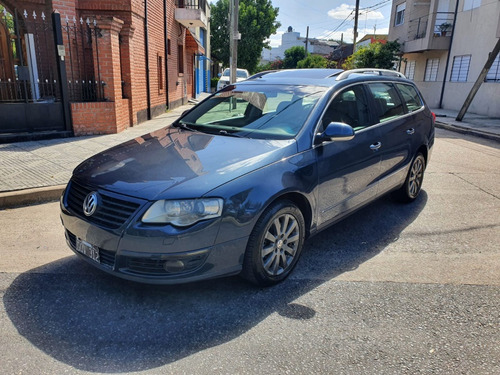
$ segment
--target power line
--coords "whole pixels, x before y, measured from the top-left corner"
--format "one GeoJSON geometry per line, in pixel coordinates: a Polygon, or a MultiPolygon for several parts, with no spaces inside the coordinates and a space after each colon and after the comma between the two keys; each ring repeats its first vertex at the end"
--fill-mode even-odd
{"type": "MultiPolygon", "coordinates": [[[[359,11],[368,11],[362,14],[366,14],[370,12],[381,8],[388,5],[392,0],[384,0],[380,2],[371,6],[360,9],[359,11]]],[[[355,10],[354,8],[345,19],[333,30],[327,34],[324,38],[326,39],[334,33],[339,29],[348,21],[353,21],[354,17],[350,20],[348,19],[354,14],[355,10]]]]}

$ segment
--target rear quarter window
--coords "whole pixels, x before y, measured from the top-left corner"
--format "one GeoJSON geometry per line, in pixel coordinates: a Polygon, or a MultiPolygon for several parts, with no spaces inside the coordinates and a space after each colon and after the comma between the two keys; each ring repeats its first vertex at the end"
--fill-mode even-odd
{"type": "Polygon", "coordinates": [[[394,85],[390,83],[368,83],[369,90],[373,96],[375,103],[375,112],[379,122],[387,122],[405,114],[405,109],[398,93],[394,85]]]}
{"type": "Polygon", "coordinates": [[[413,86],[405,84],[396,84],[396,85],[400,92],[402,96],[404,101],[405,101],[408,112],[413,112],[421,109],[424,105],[422,100],[416,89],[413,86]]]}

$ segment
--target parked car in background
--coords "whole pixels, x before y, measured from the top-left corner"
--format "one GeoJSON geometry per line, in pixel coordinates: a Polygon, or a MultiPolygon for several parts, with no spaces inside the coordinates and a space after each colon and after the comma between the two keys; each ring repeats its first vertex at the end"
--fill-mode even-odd
{"type": "MultiPolygon", "coordinates": [[[[230,69],[226,68],[223,72],[218,82],[217,86],[217,90],[219,90],[223,88],[229,84],[230,82],[230,69]]],[[[245,69],[240,69],[238,68],[236,72],[236,81],[239,82],[248,79],[249,75],[249,72],[245,69]]]]}
{"type": "Polygon", "coordinates": [[[225,87],[185,113],[170,126],[127,142],[91,157],[76,168],[61,199],[61,216],[68,245],[80,257],[99,269],[127,279],[149,283],[170,284],[237,274],[258,285],[272,285],[286,278],[297,263],[306,239],[391,191],[399,201],[411,202],[419,196],[434,142],[434,117],[414,84],[399,73],[382,70],[352,70],[306,69],[273,72],[225,87]]]}

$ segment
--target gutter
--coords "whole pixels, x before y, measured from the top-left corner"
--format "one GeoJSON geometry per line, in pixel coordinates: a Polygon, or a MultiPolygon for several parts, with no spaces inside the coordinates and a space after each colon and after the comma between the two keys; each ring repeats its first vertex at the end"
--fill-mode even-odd
{"type": "Polygon", "coordinates": [[[438,108],[443,109],[442,104],[444,95],[447,76],[451,54],[452,47],[455,34],[457,16],[459,3],[459,0],[456,0],[456,6],[454,16],[453,24],[453,28],[449,46],[447,60],[446,62],[444,75],[443,82],[441,90],[440,99],[438,108]]]}

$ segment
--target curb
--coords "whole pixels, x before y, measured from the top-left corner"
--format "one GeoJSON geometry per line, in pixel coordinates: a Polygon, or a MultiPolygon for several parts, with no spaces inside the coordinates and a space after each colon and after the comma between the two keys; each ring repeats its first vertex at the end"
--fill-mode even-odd
{"type": "Polygon", "coordinates": [[[500,142],[500,135],[492,133],[486,132],[471,128],[449,124],[436,120],[435,125],[436,127],[466,135],[476,136],[481,138],[495,141],[500,142]]]}
{"type": "Polygon", "coordinates": [[[60,197],[66,186],[67,185],[56,185],[58,186],[53,186],[37,188],[33,188],[21,190],[5,192],[0,192],[0,210],[2,209],[11,208],[55,201],[59,200],[60,197]]]}

